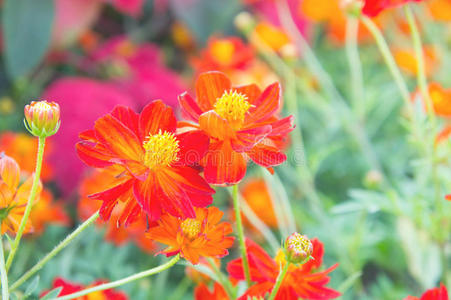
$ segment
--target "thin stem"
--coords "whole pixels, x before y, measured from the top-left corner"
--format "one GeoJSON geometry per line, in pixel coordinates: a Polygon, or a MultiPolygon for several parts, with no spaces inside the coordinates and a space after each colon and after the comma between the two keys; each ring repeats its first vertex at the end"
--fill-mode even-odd
{"type": "Polygon", "coordinates": [[[365,112],[365,102],[364,93],[363,74],[362,67],[358,49],[358,40],[359,20],[355,18],[351,17],[347,19],[346,28],[346,51],[350,70],[352,97],[353,102],[353,106],[359,119],[363,119],[365,112]]]}
{"type": "Polygon", "coordinates": [[[50,260],[63,249],[75,239],[78,235],[95,222],[95,220],[100,216],[98,211],[93,214],[90,218],[83,223],[74,231],[69,235],[59,244],[50,252],[35,265],[30,269],[15,282],[12,285],[10,289],[13,291],[21,285],[38,271],[50,260]]]}
{"type": "Polygon", "coordinates": [[[21,221],[17,234],[11,246],[11,250],[8,256],[6,264],[6,270],[9,270],[19,246],[21,238],[25,229],[34,201],[36,197],[40,181],[40,177],[43,159],[45,144],[45,137],[38,137],[38,147],[35,171],[32,186],[24,214],[21,221]]]}
{"type": "Polygon", "coordinates": [[[251,285],[251,281],[247,251],[245,243],[244,235],[241,216],[240,205],[238,195],[238,185],[234,185],[232,188],[232,193],[233,203],[235,214],[237,234],[238,235],[240,252],[241,252],[243,268],[245,277],[248,287],[252,286],[251,285]]]}
{"type": "Polygon", "coordinates": [[[74,293],[60,297],[55,298],[55,300],[66,300],[73,299],[98,291],[110,289],[115,288],[122,285],[159,273],[166,270],[170,268],[177,263],[180,259],[180,254],[177,254],[176,256],[166,263],[157,267],[141,272],[119,280],[108,283],[103,284],[96,286],[74,293]]]}
{"type": "Polygon", "coordinates": [[[409,110],[409,112],[413,117],[412,105],[411,107],[409,92],[407,85],[401,74],[399,69],[381,32],[375,23],[369,18],[365,16],[361,19],[363,23],[372,34],[389,70],[395,81],[400,91],[402,97],[409,110]]]}
{"type": "Polygon", "coordinates": [[[2,236],[0,234],[0,273],[2,292],[2,299],[5,300],[9,300],[8,282],[7,271],[5,265],[4,253],[3,246],[2,236]]]}
{"type": "Polygon", "coordinates": [[[208,257],[207,260],[209,264],[218,278],[219,283],[223,286],[226,293],[229,299],[235,299],[234,294],[232,286],[230,282],[223,274],[219,269],[212,258],[208,257]]]}
{"type": "Polygon", "coordinates": [[[268,299],[269,300],[274,300],[286,274],[289,268],[290,262],[287,261],[284,266],[280,273],[279,273],[272,291],[268,299]]]}

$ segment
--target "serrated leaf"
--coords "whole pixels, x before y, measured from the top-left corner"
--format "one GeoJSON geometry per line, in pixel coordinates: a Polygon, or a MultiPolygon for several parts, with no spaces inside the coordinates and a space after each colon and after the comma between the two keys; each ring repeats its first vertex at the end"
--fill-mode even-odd
{"type": "Polygon", "coordinates": [[[54,14],[54,0],[5,0],[3,4],[2,18],[3,24],[2,28],[4,43],[5,63],[8,76],[13,79],[23,76],[30,72],[33,68],[37,66],[44,56],[50,44],[54,14]]]}
{"type": "Polygon", "coordinates": [[[62,287],[58,287],[52,290],[44,296],[41,298],[39,299],[42,300],[50,300],[56,298],[58,296],[62,289],[62,287]]]}

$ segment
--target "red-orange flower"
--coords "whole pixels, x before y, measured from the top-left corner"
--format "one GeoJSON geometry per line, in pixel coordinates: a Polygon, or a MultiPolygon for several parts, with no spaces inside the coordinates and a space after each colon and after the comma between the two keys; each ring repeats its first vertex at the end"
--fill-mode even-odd
{"type": "Polygon", "coordinates": [[[44,189],[41,194],[39,201],[35,202],[32,209],[30,216],[31,223],[33,224],[34,233],[41,234],[47,224],[56,224],[64,226],[68,226],[70,223],[70,219],[65,210],[62,203],[53,201],[52,194],[48,191],[44,189]]]}
{"type": "Polygon", "coordinates": [[[112,112],[100,118],[95,122],[94,129],[86,131],[80,134],[82,141],[77,144],[77,152],[82,161],[93,167],[102,168],[114,166],[120,170],[115,174],[119,181],[117,185],[104,191],[91,195],[90,198],[104,201],[99,212],[104,221],[109,219],[114,208],[121,201],[124,205],[117,223],[127,225],[139,219],[141,213],[146,213],[151,222],[158,220],[163,210],[174,216],[186,218],[195,218],[194,207],[205,207],[211,203],[214,191],[199,174],[199,170],[192,168],[205,154],[208,148],[209,141],[207,136],[199,130],[181,133],[176,133],[177,122],[173,111],[161,101],[154,101],[146,106],[139,115],[129,108],[118,105],[112,112]]]}
{"type": "Polygon", "coordinates": [[[194,299],[197,300],[229,300],[229,298],[226,293],[225,290],[219,283],[215,282],[213,288],[212,292],[205,283],[201,283],[195,288],[194,293],[194,299]]]}
{"type": "MultiPolygon", "coordinates": [[[[98,280],[93,283],[87,287],[85,287],[82,285],[68,281],[60,277],[56,277],[53,282],[52,289],[56,288],[61,287],[62,289],[58,295],[59,296],[63,296],[78,292],[86,288],[96,286],[107,282],[103,280],[98,280]]],[[[108,289],[106,290],[98,291],[79,297],[73,299],[77,300],[129,300],[128,296],[122,291],[116,291],[112,289],[108,289]]],[[[49,291],[42,293],[40,297],[45,296],[49,291]]]]}
{"type": "MultiPolygon", "coordinates": [[[[34,137],[23,133],[5,132],[0,135],[0,149],[5,152],[5,154],[16,160],[20,167],[22,172],[27,172],[30,176],[34,171],[36,162],[35,162],[38,145],[38,140],[34,137]]],[[[48,162],[46,158],[53,150],[53,144],[51,139],[46,140],[46,150],[44,156],[44,160],[40,177],[44,181],[50,180],[53,175],[53,167],[48,162]]]]}
{"type": "Polygon", "coordinates": [[[180,95],[179,100],[183,112],[189,120],[198,123],[200,128],[210,136],[210,145],[208,153],[200,162],[204,169],[204,175],[207,182],[219,185],[232,185],[238,183],[245,176],[248,157],[257,164],[269,168],[281,164],[286,160],[286,155],[279,149],[280,141],[285,139],[287,135],[293,128],[293,116],[282,119],[278,119],[275,115],[279,108],[281,92],[279,83],[275,83],[267,87],[263,92],[254,84],[238,87],[232,87],[230,80],[221,72],[208,72],[200,75],[196,83],[196,100],[186,93],[180,95]]]}
{"type": "MultiPolygon", "coordinates": [[[[313,247],[312,259],[302,265],[298,266],[291,264],[277,294],[275,299],[296,299],[300,298],[309,299],[331,299],[340,296],[338,292],[325,286],[329,281],[328,273],[334,270],[337,266],[337,264],[323,271],[316,272],[321,265],[324,252],[323,244],[317,239],[311,240],[313,247]]],[[[285,255],[281,249],[274,260],[258,245],[251,240],[247,240],[246,243],[250,269],[251,280],[256,282],[240,299],[244,300],[252,296],[262,297],[266,294],[270,293],[275,283],[281,267],[286,263],[285,259],[285,255]]],[[[231,277],[238,280],[244,280],[244,276],[242,264],[242,258],[231,261],[228,265],[227,269],[231,277]]]]}
{"type": "MultiPolygon", "coordinates": [[[[31,175],[19,188],[20,172],[20,168],[16,161],[0,152],[0,212],[1,234],[7,232],[11,234],[16,234],[22,219],[31,189],[33,178],[31,175]]],[[[30,232],[32,229],[31,221],[27,221],[25,228],[24,233],[30,232]]],[[[40,195],[42,187],[39,183],[37,195],[40,195]]],[[[36,202],[39,199],[35,199],[36,202]]]]}
{"type": "MultiPolygon", "coordinates": [[[[147,220],[145,214],[143,214],[133,223],[126,227],[117,227],[117,223],[125,204],[120,201],[112,211],[109,223],[99,219],[97,223],[99,225],[104,225],[106,228],[105,238],[118,246],[122,245],[129,241],[133,242],[144,251],[151,252],[155,250],[155,243],[145,237],[143,233],[148,229],[147,220]]],[[[93,172],[83,179],[80,189],[80,193],[81,197],[78,203],[78,214],[81,219],[86,220],[101,208],[102,202],[88,198],[88,195],[92,194],[100,189],[102,190],[110,188],[116,185],[119,180],[113,175],[118,172],[112,167],[93,172]]]]}
{"type": "Polygon", "coordinates": [[[219,223],[223,214],[217,207],[211,207],[207,208],[196,208],[196,217],[183,220],[168,214],[162,216],[155,227],[151,227],[147,234],[148,238],[170,246],[161,252],[169,256],[179,253],[184,258],[196,265],[199,261],[200,257],[222,257],[228,255],[228,249],[233,245],[234,237],[228,236],[232,231],[232,226],[228,223],[219,223]]]}
{"type": "Polygon", "coordinates": [[[423,0],[365,0],[364,5],[362,10],[363,14],[364,14],[370,17],[373,17],[377,15],[381,12],[386,9],[395,7],[404,4],[408,2],[419,2],[423,0]]]}
{"type": "Polygon", "coordinates": [[[441,283],[439,288],[433,288],[426,291],[420,298],[412,296],[408,296],[403,300],[449,300],[448,296],[447,287],[442,284],[441,283]]]}
{"type": "Polygon", "coordinates": [[[451,21],[451,2],[448,0],[429,0],[431,1],[427,1],[427,5],[430,12],[432,16],[435,20],[444,21],[444,22],[451,21]]]}
{"type": "Polygon", "coordinates": [[[246,202],[259,218],[262,221],[269,227],[274,228],[278,226],[277,219],[273,207],[270,192],[264,180],[260,179],[252,179],[244,184],[241,190],[243,197],[246,202]]]}

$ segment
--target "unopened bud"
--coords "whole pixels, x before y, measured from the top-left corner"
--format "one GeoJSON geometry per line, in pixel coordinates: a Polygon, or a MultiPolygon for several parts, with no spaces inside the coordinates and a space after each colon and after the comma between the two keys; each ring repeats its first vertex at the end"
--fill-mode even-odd
{"type": "Polygon", "coordinates": [[[365,187],[373,189],[375,189],[379,187],[383,180],[382,174],[379,171],[375,170],[371,170],[365,175],[364,182],[365,187]]]}
{"type": "Polygon", "coordinates": [[[28,105],[26,105],[24,110],[25,118],[24,124],[29,132],[33,135],[39,137],[48,137],[55,134],[58,130],[60,126],[60,109],[58,104],[54,102],[49,102],[45,101],[33,101],[28,105]]]}
{"type": "Polygon", "coordinates": [[[300,234],[296,232],[289,236],[286,240],[284,245],[285,251],[286,260],[291,263],[296,264],[300,264],[304,263],[310,259],[313,251],[313,245],[309,239],[304,235],[300,234]]]}
{"type": "Polygon", "coordinates": [[[252,15],[247,12],[241,12],[235,17],[234,22],[235,26],[241,31],[246,33],[251,31],[255,25],[255,22],[252,16],[252,15]]]}

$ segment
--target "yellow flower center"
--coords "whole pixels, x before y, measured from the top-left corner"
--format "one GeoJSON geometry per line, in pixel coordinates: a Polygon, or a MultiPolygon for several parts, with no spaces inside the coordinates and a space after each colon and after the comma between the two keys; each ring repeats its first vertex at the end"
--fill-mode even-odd
{"type": "Polygon", "coordinates": [[[192,218],[186,218],[180,225],[181,228],[183,233],[187,238],[192,239],[196,238],[199,234],[201,230],[201,223],[199,220],[192,218]]]}
{"type": "Polygon", "coordinates": [[[218,98],[214,106],[214,111],[220,115],[220,116],[228,121],[233,124],[240,125],[243,123],[246,114],[251,106],[251,104],[246,100],[248,100],[247,96],[242,94],[235,91],[229,90],[231,91],[225,91],[221,98],[218,98]]]}
{"type": "Polygon", "coordinates": [[[294,250],[298,252],[302,252],[311,253],[312,249],[312,248],[310,240],[299,234],[295,234],[291,235],[287,242],[286,247],[293,247],[293,251],[294,250]]]}
{"type": "Polygon", "coordinates": [[[179,145],[179,141],[175,137],[173,133],[163,132],[160,129],[160,133],[148,136],[146,140],[143,144],[143,148],[145,149],[144,161],[144,165],[151,169],[158,167],[164,167],[168,166],[179,159],[177,155],[180,150],[179,145]]]}
{"type": "Polygon", "coordinates": [[[226,65],[230,64],[232,61],[235,50],[235,46],[234,45],[231,41],[225,40],[218,40],[220,41],[215,41],[211,46],[210,52],[213,57],[219,64],[226,65]]]}

